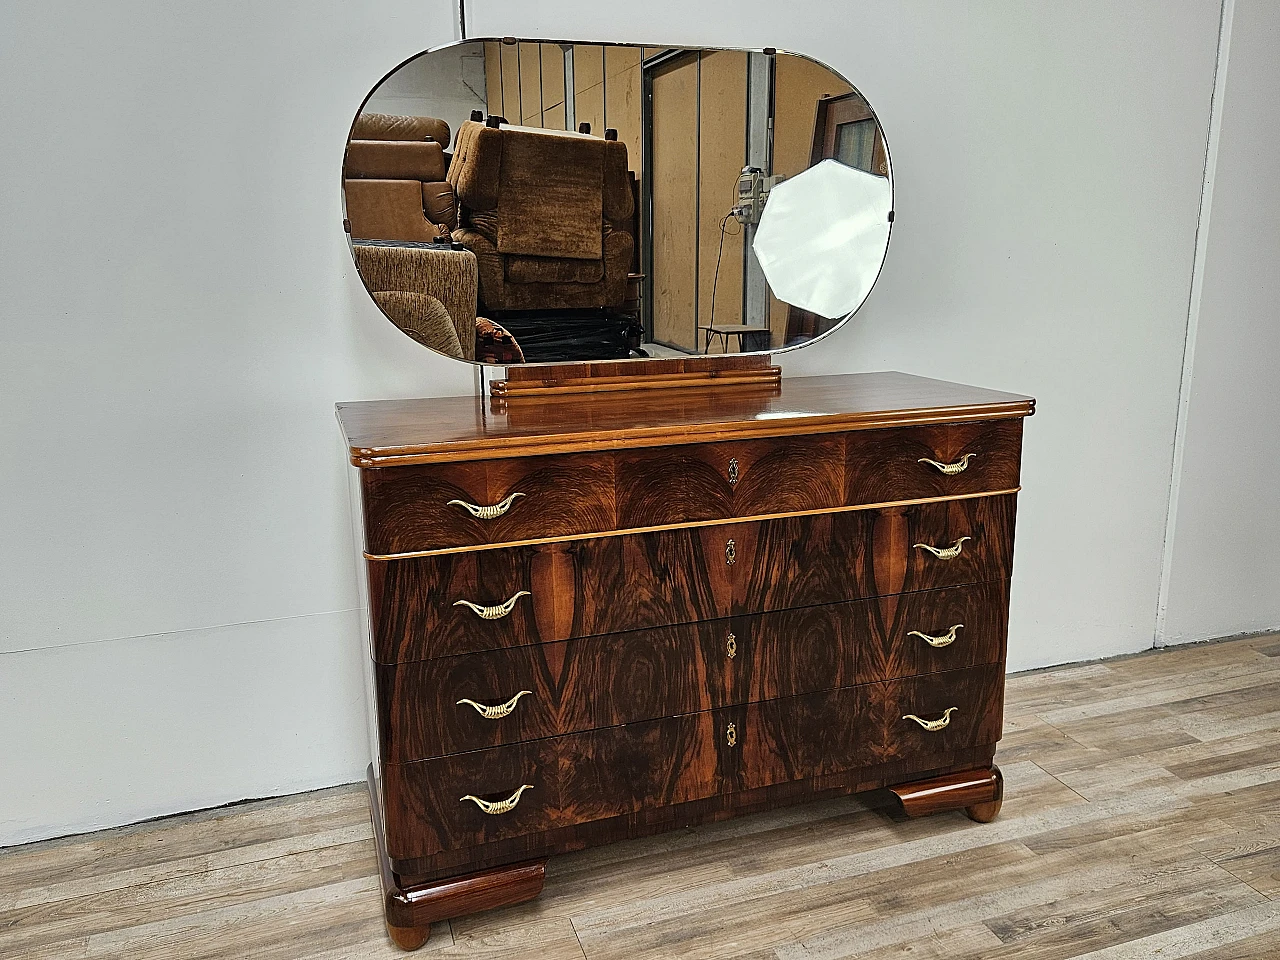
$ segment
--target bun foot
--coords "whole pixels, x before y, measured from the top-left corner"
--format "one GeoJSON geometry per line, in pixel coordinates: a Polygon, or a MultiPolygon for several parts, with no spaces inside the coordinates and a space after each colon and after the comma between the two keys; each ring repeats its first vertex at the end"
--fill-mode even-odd
{"type": "Polygon", "coordinates": [[[973,805],[964,808],[965,814],[973,821],[984,824],[992,822],[998,815],[1003,802],[998,800],[991,802],[973,805]]]}
{"type": "Polygon", "coordinates": [[[914,817],[961,809],[974,821],[984,823],[992,821],[1000,811],[1003,795],[1003,779],[997,766],[951,774],[889,788],[901,801],[905,814],[914,817]]]}
{"type": "Polygon", "coordinates": [[[995,789],[995,797],[990,801],[973,804],[965,807],[964,812],[972,820],[978,823],[991,823],[999,814],[1002,806],[1003,796],[1003,778],[999,768],[993,765],[992,772],[995,789]]]}
{"type": "Polygon", "coordinates": [[[430,925],[407,927],[393,926],[389,922],[386,926],[390,938],[397,946],[406,951],[416,950],[426,943],[430,934],[430,925]]]}

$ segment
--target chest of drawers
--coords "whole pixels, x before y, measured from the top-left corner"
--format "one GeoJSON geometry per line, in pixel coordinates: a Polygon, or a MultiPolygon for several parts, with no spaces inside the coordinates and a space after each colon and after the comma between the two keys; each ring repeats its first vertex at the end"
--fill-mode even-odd
{"type": "Polygon", "coordinates": [[[536,896],[550,854],[810,799],[876,788],[892,788],[910,814],[958,808],[985,822],[997,813],[1003,789],[992,759],[1001,732],[1005,646],[1023,421],[1034,410],[1031,399],[895,373],[784,380],[781,390],[688,389],[640,399],[633,394],[520,401],[462,398],[339,405],[350,455],[367,606],[372,805],[390,933],[405,948],[424,943],[430,922],[536,896]]]}

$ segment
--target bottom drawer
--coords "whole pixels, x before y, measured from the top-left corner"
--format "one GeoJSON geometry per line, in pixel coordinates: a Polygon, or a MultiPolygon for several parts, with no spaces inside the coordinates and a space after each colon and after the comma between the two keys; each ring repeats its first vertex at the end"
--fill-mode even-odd
{"type": "Polygon", "coordinates": [[[1004,668],[996,664],[920,677],[876,683],[614,727],[415,762],[384,764],[382,781],[388,852],[393,861],[409,861],[637,812],[790,781],[817,778],[886,763],[937,758],[939,767],[973,747],[995,743],[1001,736],[1004,668]]]}
{"type": "Polygon", "coordinates": [[[996,743],[1002,737],[1004,664],[996,664],[871,684],[804,696],[750,704],[746,711],[741,753],[736,770],[735,789],[747,790],[793,780],[834,775],[865,766],[937,757],[940,766],[948,764],[950,755],[976,746],[996,743]]]}

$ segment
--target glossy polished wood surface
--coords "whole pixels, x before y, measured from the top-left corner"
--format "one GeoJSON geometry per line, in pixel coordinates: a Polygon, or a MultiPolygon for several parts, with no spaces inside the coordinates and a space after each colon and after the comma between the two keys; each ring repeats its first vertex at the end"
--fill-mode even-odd
{"type": "Polygon", "coordinates": [[[382,559],[505,543],[535,542],[616,531],[654,529],[751,517],[774,517],[904,501],[923,501],[1016,490],[1019,478],[1021,420],[1009,420],[699,444],[679,444],[621,451],[364,469],[361,473],[368,557],[382,559]]]}
{"type": "Polygon", "coordinates": [[[752,616],[744,616],[397,664],[379,664],[376,669],[383,758],[395,763],[639,721],[697,712],[722,706],[796,695],[857,682],[857,657],[870,615],[864,603],[806,607],[752,616]],[[464,700],[503,707],[517,697],[505,716],[490,719],[464,700]]]}
{"type": "Polygon", "coordinates": [[[794,780],[830,777],[863,767],[903,760],[941,767],[968,749],[994,744],[1000,737],[1003,671],[996,665],[900,681],[865,685],[499,747],[411,763],[385,765],[382,786],[387,818],[387,847],[393,862],[417,859],[629,814],[646,807],[663,807],[794,780]],[[949,726],[936,732],[924,731],[902,715],[940,716],[954,708],[949,726]],[[518,804],[507,813],[489,814],[463,795],[490,801],[506,800],[523,787],[518,804]]]}
{"type": "Polygon", "coordinates": [[[366,469],[360,472],[368,553],[376,555],[586,534],[615,528],[614,485],[614,460],[609,454],[572,455],[366,469]],[[492,518],[478,517],[464,506],[502,508],[509,497],[502,514],[492,518]]]}
{"type": "Polygon", "coordinates": [[[954,588],[893,595],[872,600],[801,608],[397,664],[378,664],[376,675],[382,757],[391,762],[405,762],[621,724],[791,696],[879,680],[933,674],[1003,660],[1008,598],[1008,582],[995,581],[954,588]],[[954,640],[939,648],[909,631],[946,639],[950,627],[959,625],[954,640]],[[506,715],[489,719],[464,698],[485,706],[510,707],[506,715]]]}
{"type": "MultiPolygon", "coordinates": [[[[340,410],[360,475],[379,755],[375,773],[380,851],[394,880],[387,907],[392,937],[408,949],[420,943],[434,918],[473,908],[476,894],[493,906],[531,895],[518,865],[570,850],[828,795],[929,781],[932,809],[966,808],[977,820],[995,817],[992,756],[1001,732],[1003,673],[1022,430],[1030,399],[893,374],[794,380],[776,390],[729,386],[583,394],[533,381],[532,393],[488,402],[446,400],[358,405],[340,410]],[[437,912],[402,909],[411,891],[437,912]]],[[[611,385],[583,381],[584,392],[611,385]]]]}
{"type": "Polygon", "coordinates": [[[797,517],[397,560],[367,562],[374,652],[378,662],[390,663],[828,603],[1009,578],[1012,562],[1015,495],[1006,495],[892,508],[797,517]],[[508,615],[485,621],[458,600],[492,607],[512,601],[508,615]],[[958,556],[942,560],[915,544],[950,548],[965,537],[958,556]]]}
{"type": "Polygon", "coordinates": [[[785,379],[777,392],[744,387],[675,389],[593,395],[588,401],[580,397],[529,398],[502,404],[483,397],[468,397],[375,401],[338,404],[338,413],[354,465],[366,467],[642,447],[660,443],[700,442],[1030,416],[1035,402],[1027,397],[894,372],[785,379]]]}

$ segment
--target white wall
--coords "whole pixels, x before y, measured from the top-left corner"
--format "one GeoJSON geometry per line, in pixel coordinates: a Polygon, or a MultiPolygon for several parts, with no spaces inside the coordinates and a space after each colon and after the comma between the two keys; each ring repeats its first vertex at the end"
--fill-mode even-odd
{"type": "MultiPolygon", "coordinates": [[[[5,6],[0,42],[4,166],[0,472],[0,843],[48,836],[242,798],[361,778],[365,759],[353,558],[332,409],[334,400],[471,392],[470,369],[427,354],[384,322],[355,280],[341,231],[338,171],[349,120],[369,87],[397,62],[452,35],[451,9],[415,1],[175,5],[136,0],[99,7],[66,1],[5,6]]],[[[853,79],[882,114],[893,153],[900,202],[887,268],[865,312],[818,350],[786,357],[787,375],[894,368],[1035,394],[1041,410],[1028,424],[1010,655],[1014,669],[1140,649],[1152,638],[1218,19],[1215,0],[1049,3],[866,0],[853,25],[845,3],[806,0],[778,18],[775,3],[656,1],[645,5],[471,0],[472,33],[784,47],[816,55],[853,79]]]]}
{"type": "Polygon", "coordinates": [[[1280,181],[1280,6],[1265,0],[1235,0],[1210,214],[1204,228],[1204,277],[1195,332],[1184,449],[1170,547],[1171,566],[1162,641],[1183,642],[1280,627],[1280,181]]]}
{"type": "Polygon", "coordinates": [[[449,124],[452,142],[462,122],[469,120],[473,109],[487,113],[485,86],[484,47],[478,44],[451,47],[427,56],[417,58],[399,68],[378,87],[364,108],[365,112],[434,117],[445,120],[449,124]]]}

